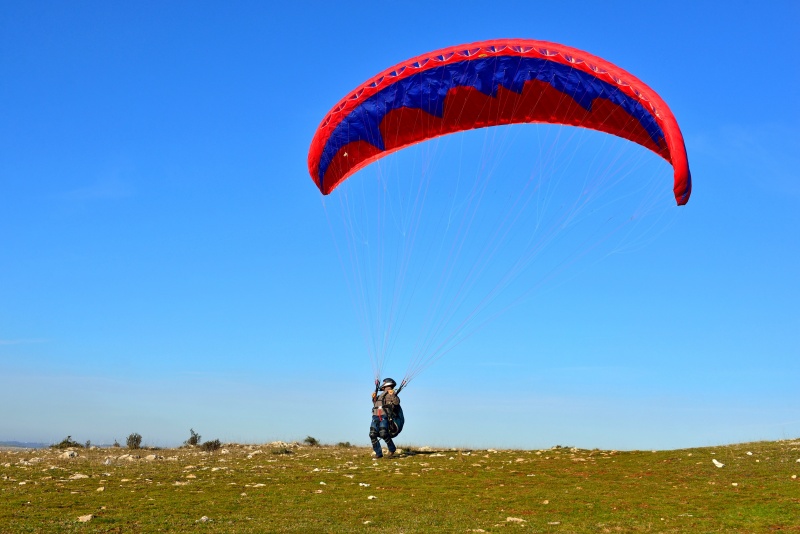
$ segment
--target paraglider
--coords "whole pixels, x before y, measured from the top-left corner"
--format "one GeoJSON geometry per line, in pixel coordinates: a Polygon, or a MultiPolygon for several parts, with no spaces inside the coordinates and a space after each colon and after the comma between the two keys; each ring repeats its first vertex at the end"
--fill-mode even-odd
{"type": "MultiPolygon", "coordinates": [[[[308,156],[309,174],[323,196],[329,196],[356,172],[402,149],[450,134],[498,126],[530,123],[578,127],[625,139],[654,152],[673,167],[673,196],[678,205],[687,204],[693,187],[683,137],[674,116],[662,98],[638,78],[606,60],[577,49],[550,42],[522,39],[500,39],[451,47],[414,57],[383,71],[357,87],[334,106],[322,120],[313,137],[308,156]]],[[[397,206],[382,206],[393,197],[384,175],[379,177],[376,195],[363,204],[378,206],[376,216],[354,221],[362,206],[348,198],[341,202],[346,243],[338,252],[344,269],[343,250],[351,257],[350,288],[367,337],[376,377],[370,438],[377,457],[382,456],[378,438],[385,440],[391,454],[394,450],[392,421],[396,383],[389,378],[379,387],[383,357],[395,347],[398,325],[413,307],[402,298],[430,298],[429,304],[418,307],[429,331],[421,335],[401,389],[420,371],[503,311],[487,311],[500,293],[553,242],[556,234],[587,213],[584,200],[569,204],[570,211],[545,230],[538,216],[523,239],[508,238],[508,226],[523,224],[521,215],[540,185],[529,186],[539,177],[532,174],[509,208],[501,208],[498,229],[483,233],[486,240],[471,256],[465,246],[478,218],[473,215],[488,189],[484,183],[465,194],[464,201],[448,203],[440,235],[451,234],[455,241],[444,248],[439,241],[417,253],[419,230],[428,220],[422,214],[429,192],[428,184],[413,189],[397,206]],[[491,263],[501,247],[513,243],[524,245],[505,272],[491,263]],[[478,286],[477,277],[500,270],[483,295],[472,299],[467,295],[478,286]],[[387,228],[398,232],[398,244],[388,245],[387,228]],[[455,266],[460,262],[472,263],[462,275],[455,266]],[[408,208],[406,216],[397,216],[397,208],[408,208]],[[382,286],[394,278],[391,288],[382,286]],[[361,250],[372,256],[360,258],[361,250]],[[451,218],[460,214],[458,225],[451,218]],[[387,214],[395,219],[386,224],[387,214]]],[[[578,194],[602,196],[604,188],[585,187],[578,194]]],[[[556,272],[569,262],[562,261],[549,269],[556,272]]],[[[403,415],[397,402],[401,430],[403,415]]]]}
{"type": "Polygon", "coordinates": [[[381,384],[376,378],[375,390],[372,394],[372,418],[369,433],[372,447],[376,458],[382,458],[383,454],[379,439],[383,439],[387,446],[389,456],[393,456],[396,450],[393,440],[402,430],[404,423],[404,415],[400,404],[399,393],[404,384],[396,391],[397,383],[391,378],[385,378],[381,384]]]}

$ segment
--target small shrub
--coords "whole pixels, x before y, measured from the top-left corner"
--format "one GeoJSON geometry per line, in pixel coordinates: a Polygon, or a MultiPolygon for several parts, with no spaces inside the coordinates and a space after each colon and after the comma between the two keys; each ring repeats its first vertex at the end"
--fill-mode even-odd
{"type": "Polygon", "coordinates": [[[121,446],[117,440],[115,439],[113,444],[112,447],[117,448],[121,447],[121,446]]]}
{"type": "Polygon", "coordinates": [[[216,439],[212,441],[207,441],[203,443],[201,447],[203,451],[212,452],[218,450],[222,445],[219,439],[216,439]]]}
{"type": "Polygon", "coordinates": [[[351,448],[352,446],[352,445],[349,441],[347,442],[341,442],[337,443],[337,447],[346,448],[351,448]]]}
{"type": "Polygon", "coordinates": [[[272,454],[274,454],[279,455],[284,454],[288,455],[293,453],[294,452],[290,449],[285,447],[283,447],[276,449],[272,450],[272,454]]]}
{"type": "Polygon", "coordinates": [[[185,445],[192,446],[196,446],[200,444],[201,442],[201,436],[192,429],[190,429],[190,438],[185,441],[185,445]]]}
{"type": "Polygon", "coordinates": [[[308,445],[313,447],[314,446],[319,446],[320,444],[319,440],[311,436],[307,436],[304,440],[303,442],[308,445]]]}
{"type": "Polygon", "coordinates": [[[128,437],[126,441],[127,447],[130,449],[137,449],[141,448],[142,438],[141,434],[135,433],[131,433],[128,437]]]}
{"type": "Polygon", "coordinates": [[[67,437],[63,439],[60,443],[51,445],[50,448],[64,449],[67,448],[83,448],[84,446],[74,440],[72,440],[71,436],[67,436],[67,437]]]}

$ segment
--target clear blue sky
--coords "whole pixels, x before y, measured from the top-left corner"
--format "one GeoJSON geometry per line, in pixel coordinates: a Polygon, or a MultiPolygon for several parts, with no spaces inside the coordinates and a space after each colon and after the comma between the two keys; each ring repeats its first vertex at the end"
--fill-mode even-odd
{"type": "Polygon", "coordinates": [[[323,115],[351,89],[377,72],[409,57],[442,47],[498,37],[519,37],[554,41],[592,52],[632,72],[664,97],[683,129],[695,186],[692,199],[665,231],[639,250],[609,258],[506,314],[420,375],[402,397],[409,421],[401,443],[481,447],[671,448],[800,436],[800,277],[800,149],[797,57],[800,52],[800,6],[792,1],[719,7],[719,2],[672,2],[668,7],[638,2],[503,2],[502,8],[482,2],[423,2],[391,3],[289,2],[279,8],[267,2],[146,2],[128,6],[105,2],[4,2],[0,12],[0,440],[56,441],[68,435],[102,444],[138,431],[149,445],[177,445],[195,428],[205,438],[249,442],[315,438],[366,444],[372,369],[355,322],[318,192],[306,173],[309,142],[323,115]]]}

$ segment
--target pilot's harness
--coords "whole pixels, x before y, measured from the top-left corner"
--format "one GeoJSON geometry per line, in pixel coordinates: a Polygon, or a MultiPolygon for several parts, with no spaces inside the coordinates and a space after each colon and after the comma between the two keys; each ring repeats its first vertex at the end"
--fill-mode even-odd
{"type": "MultiPolygon", "coordinates": [[[[384,396],[381,396],[381,412],[385,414],[388,420],[388,424],[390,433],[393,439],[402,431],[394,420],[393,415],[394,408],[392,407],[387,408],[383,403],[384,401],[384,396]]],[[[400,392],[407,383],[405,379],[401,383],[399,388],[395,391],[395,395],[399,395],[400,392]]],[[[377,378],[375,381],[375,394],[377,395],[380,390],[380,383],[377,378]]],[[[382,416],[379,414],[379,421],[382,416]]]]}

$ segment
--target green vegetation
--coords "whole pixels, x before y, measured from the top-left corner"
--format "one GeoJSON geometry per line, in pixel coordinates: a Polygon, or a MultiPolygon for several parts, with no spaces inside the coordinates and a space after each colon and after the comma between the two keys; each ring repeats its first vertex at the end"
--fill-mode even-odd
{"type": "Polygon", "coordinates": [[[201,436],[192,429],[190,429],[190,437],[184,443],[185,445],[190,446],[196,446],[200,444],[201,442],[201,436]]]}
{"type": "Polygon", "coordinates": [[[431,450],[423,446],[382,460],[371,460],[369,448],[293,444],[255,445],[225,445],[213,454],[196,448],[180,448],[140,457],[117,449],[77,449],[78,457],[64,458],[61,450],[0,450],[0,524],[3,532],[287,532],[496,532],[523,529],[527,532],[676,532],[764,532],[800,529],[800,439],[695,449],[619,452],[561,447],[538,451],[498,450],[431,450]],[[79,517],[92,515],[90,521],[78,522],[79,517]]]}
{"type": "Polygon", "coordinates": [[[204,442],[201,447],[202,450],[208,452],[212,452],[220,449],[222,445],[219,439],[204,442]]]}
{"type": "Polygon", "coordinates": [[[127,438],[126,442],[128,449],[135,450],[141,448],[142,438],[141,434],[136,433],[132,433],[127,438]]]}
{"type": "MultiPolygon", "coordinates": [[[[72,439],[71,436],[68,436],[58,443],[50,445],[50,448],[58,449],[77,448],[84,448],[84,445],[81,444],[72,439]]],[[[87,449],[90,443],[87,440],[87,449]]]]}

